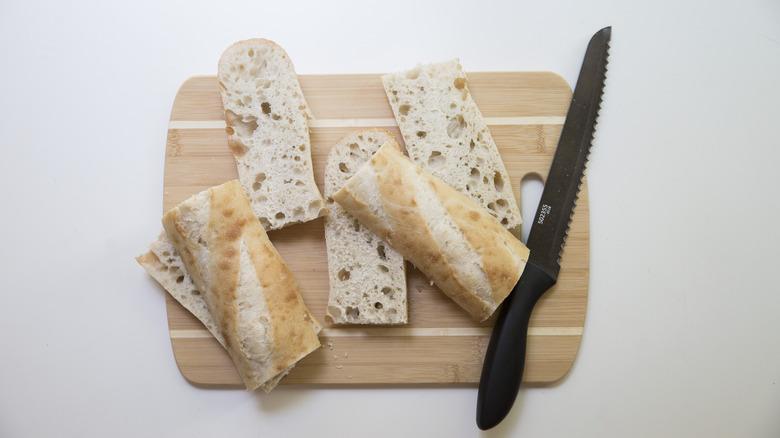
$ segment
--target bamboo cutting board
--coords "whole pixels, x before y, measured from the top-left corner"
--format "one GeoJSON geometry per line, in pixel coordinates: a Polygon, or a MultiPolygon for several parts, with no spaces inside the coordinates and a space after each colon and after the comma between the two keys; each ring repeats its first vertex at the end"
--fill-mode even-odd
{"type": "MultiPolygon", "coordinates": [[[[408,266],[408,298],[410,323],[403,327],[337,327],[324,322],[329,290],[323,218],[269,233],[270,238],[294,273],[307,306],[325,327],[319,336],[324,346],[301,361],[281,384],[408,384],[459,383],[474,384],[479,381],[483,359],[495,317],[478,324],[412,267],[408,266]]],[[[546,177],[571,97],[571,89],[559,75],[547,72],[469,73],[468,85],[494,137],[511,178],[511,184],[520,203],[521,181],[527,176],[546,177]]],[[[216,76],[199,76],[188,79],[176,95],[169,124],[166,150],[163,206],[164,212],[198,192],[237,177],[235,161],[229,150],[216,76]]],[[[583,182],[566,247],[558,283],[542,297],[531,318],[524,382],[552,382],[562,377],[571,367],[582,337],[588,292],[589,258],[588,186],[583,182]]],[[[386,128],[404,145],[377,73],[358,75],[302,75],[298,78],[315,118],[309,122],[316,184],[322,189],[327,153],[340,137],[353,130],[366,127],[386,128]]],[[[172,347],[179,368],[186,379],[197,385],[242,386],[241,380],[227,353],[194,316],[166,293],[166,302],[172,347]]]]}

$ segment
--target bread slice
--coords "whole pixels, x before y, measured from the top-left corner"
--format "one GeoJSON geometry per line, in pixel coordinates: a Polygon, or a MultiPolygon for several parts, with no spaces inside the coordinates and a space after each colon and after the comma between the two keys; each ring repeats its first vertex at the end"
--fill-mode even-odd
{"type": "Polygon", "coordinates": [[[167,212],[163,217],[163,224],[166,234],[179,255],[194,285],[201,293],[215,325],[248,390],[261,386],[268,392],[287,374],[298,361],[321,346],[318,336],[321,326],[304,304],[293,274],[272,245],[236,179],[197,194],[167,212]]]}
{"type": "Polygon", "coordinates": [[[508,174],[488,127],[471,95],[467,86],[467,78],[457,58],[448,62],[420,65],[410,70],[384,75],[382,79],[385,90],[402,134],[409,157],[418,166],[449,184],[484,208],[504,226],[518,235],[522,219],[508,174]]]}
{"type": "Polygon", "coordinates": [[[284,50],[272,41],[261,39],[252,39],[233,44],[221,56],[218,66],[218,79],[226,119],[229,147],[236,160],[240,182],[265,230],[275,230],[291,224],[306,222],[327,214],[327,208],[314,180],[307,118],[312,116],[301,90],[292,62],[284,50]]]}
{"type": "Polygon", "coordinates": [[[188,274],[181,258],[163,229],[155,241],[149,245],[150,250],[135,259],[174,299],[175,299],[188,311],[198,318],[223,347],[225,346],[224,338],[218,329],[209,311],[202,293],[196,287],[188,274]]]}
{"type": "MultiPolygon", "coordinates": [[[[207,307],[206,302],[201,293],[197,290],[183,265],[181,258],[175,250],[163,230],[158,239],[150,244],[150,250],[136,258],[137,262],[175,299],[187,310],[198,318],[223,347],[225,347],[225,341],[207,307]]],[[[262,385],[262,389],[269,393],[287,373],[279,374],[262,385]]]]}
{"type": "Polygon", "coordinates": [[[470,199],[439,179],[416,166],[391,143],[387,141],[368,162],[353,175],[341,189],[332,196],[334,200],[413,264],[446,294],[462,307],[476,320],[483,321],[491,316],[515,285],[525,267],[530,251],[493,217],[470,199]]]}
{"type": "Polygon", "coordinates": [[[329,197],[341,188],[352,175],[386,142],[400,149],[392,133],[377,129],[366,129],[350,133],[340,139],[329,154],[325,171],[325,194],[328,201],[329,215],[325,217],[325,236],[327,248],[330,290],[326,318],[337,324],[404,324],[408,322],[405,264],[404,258],[329,197]]]}

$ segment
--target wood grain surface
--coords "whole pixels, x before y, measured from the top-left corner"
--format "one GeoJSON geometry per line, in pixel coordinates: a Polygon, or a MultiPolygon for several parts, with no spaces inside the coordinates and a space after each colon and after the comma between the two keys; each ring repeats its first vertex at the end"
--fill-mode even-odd
{"type": "MultiPolygon", "coordinates": [[[[301,361],[280,384],[334,385],[453,384],[475,385],[479,380],[484,355],[495,316],[478,324],[412,267],[408,266],[409,325],[402,327],[331,326],[324,321],[329,291],[323,218],[269,233],[270,238],[294,273],[307,306],[325,327],[319,336],[324,346],[301,361]]],[[[528,176],[546,177],[571,97],[570,87],[560,76],[549,72],[487,72],[468,74],[470,90],[488,124],[508,170],[516,197],[520,203],[521,181],[528,176]]],[[[228,149],[221,102],[215,76],[197,76],[186,80],[176,95],[170,118],[165,156],[163,212],[206,188],[237,178],[235,161],[228,149]]],[[[541,298],[531,319],[524,381],[545,383],[559,380],[572,367],[582,336],[587,303],[589,270],[589,229],[587,184],[584,180],[566,244],[558,283],[541,298]]],[[[322,188],[327,154],[340,137],[357,128],[378,127],[389,130],[404,145],[377,73],[353,75],[299,75],[302,89],[315,117],[310,123],[312,154],[316,183],[322,188]]],[[[241,380],[228,355],[195,317],[166,293],[166,302],[173,353],[183,376],[195,385],[242,387],[241,380]]]]}

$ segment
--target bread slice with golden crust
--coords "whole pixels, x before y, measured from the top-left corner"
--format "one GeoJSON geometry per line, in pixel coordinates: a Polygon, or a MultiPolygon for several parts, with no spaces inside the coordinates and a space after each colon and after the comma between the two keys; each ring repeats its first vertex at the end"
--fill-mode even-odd
{"type": "Polygon", "coordinates": [[[330,289],[326,318],[337,324],[406,324],[408,320],[405,262],[404,258],[329,197],[341,188],[352,175],[387,141],[400,149],[393,135],[388,131],[377,129],[365,129],[352,132],[339,139],[329,154],[325,170],[325,193],[330,213],[324,218],[330,289]]]}
{"type": "Polygon", "coordinates": [[[386,143],[332,198],[413,264],[446,294],[462,307],[476,320],[483,321],[491,316],[515,285],[524,269],[530,251],[496,219],[473,201],[439,179],[419,168],[390,143],[386,143]]]}
{"type": "Polygon", "coordinates": [[[271,243],[236,179],[197,194],[165,213],[162,222],[167,235],[180,256],[193,283],[201,293],[215,324],[224,340],[224,345],[234,362],[248,390],[253,390],[260,386],[269,392],[298,361],[321,346],[317,335],[322,327],[305,306],[293,274],[271,243]]]}
{"type": "Polygon", "coordinates": [[[285,51],[271,40],[251,39],[232,44],[222,55],[218,64],[219,86],[227,125],[228,145],[236,160],[239,179],[256,214],[267,231],[279,229],[288,225],[309,221],[327,214],[327,209],[314,179],[307,119],[312,116],[301,90],[293,64],[285,51]]]}
{"type": "Polygon", "coordinates": [[[522,222],[521,215],[506,168],[490,131],[468,88],[467,77],[457,58],[446,62],[419,65],[412,69],[384,75],[382,79],[385,90],[402,134],[409,157],[418,166],[449,184],[484,208],[506,228],[519,235],[519,227],[522,222]]]}

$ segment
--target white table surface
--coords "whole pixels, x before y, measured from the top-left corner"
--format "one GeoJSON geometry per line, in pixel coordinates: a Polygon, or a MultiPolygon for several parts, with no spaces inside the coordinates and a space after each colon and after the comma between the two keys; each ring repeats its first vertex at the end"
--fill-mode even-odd
{"type": "Polygon", "coordinates": [[[5,188],[0,216],[2,299],[0,310],[0,437],[427,436],[636,437],[780,437],[780,268],[778,222],[780,218],[780,4],[776,0],[735,2],[681,1],[496,2],[482,1],[308,2],[16,1],[0,1],[0,184],[5,188]],[[376,73],[459,56],[466,71],[550,70],[574,84],[589,35],[609,24],[614,29],[605,99],[588,170],[591,219],[591,276],[587,317],[580,351],[571,371],[556,385],[523,387],[514,410],[499,427],[484,434],[475,427],[475,387],[318,389],[283,386],[271,393],[198,389],[183,380],[173,360],[161,289],[133,260],[160,231],[164,152],[169,112],[179,85],[190,76],[215,74],[217,58],[233,41],[253,37],[273,38],[289,52],[299,73],[376,73]]]}

